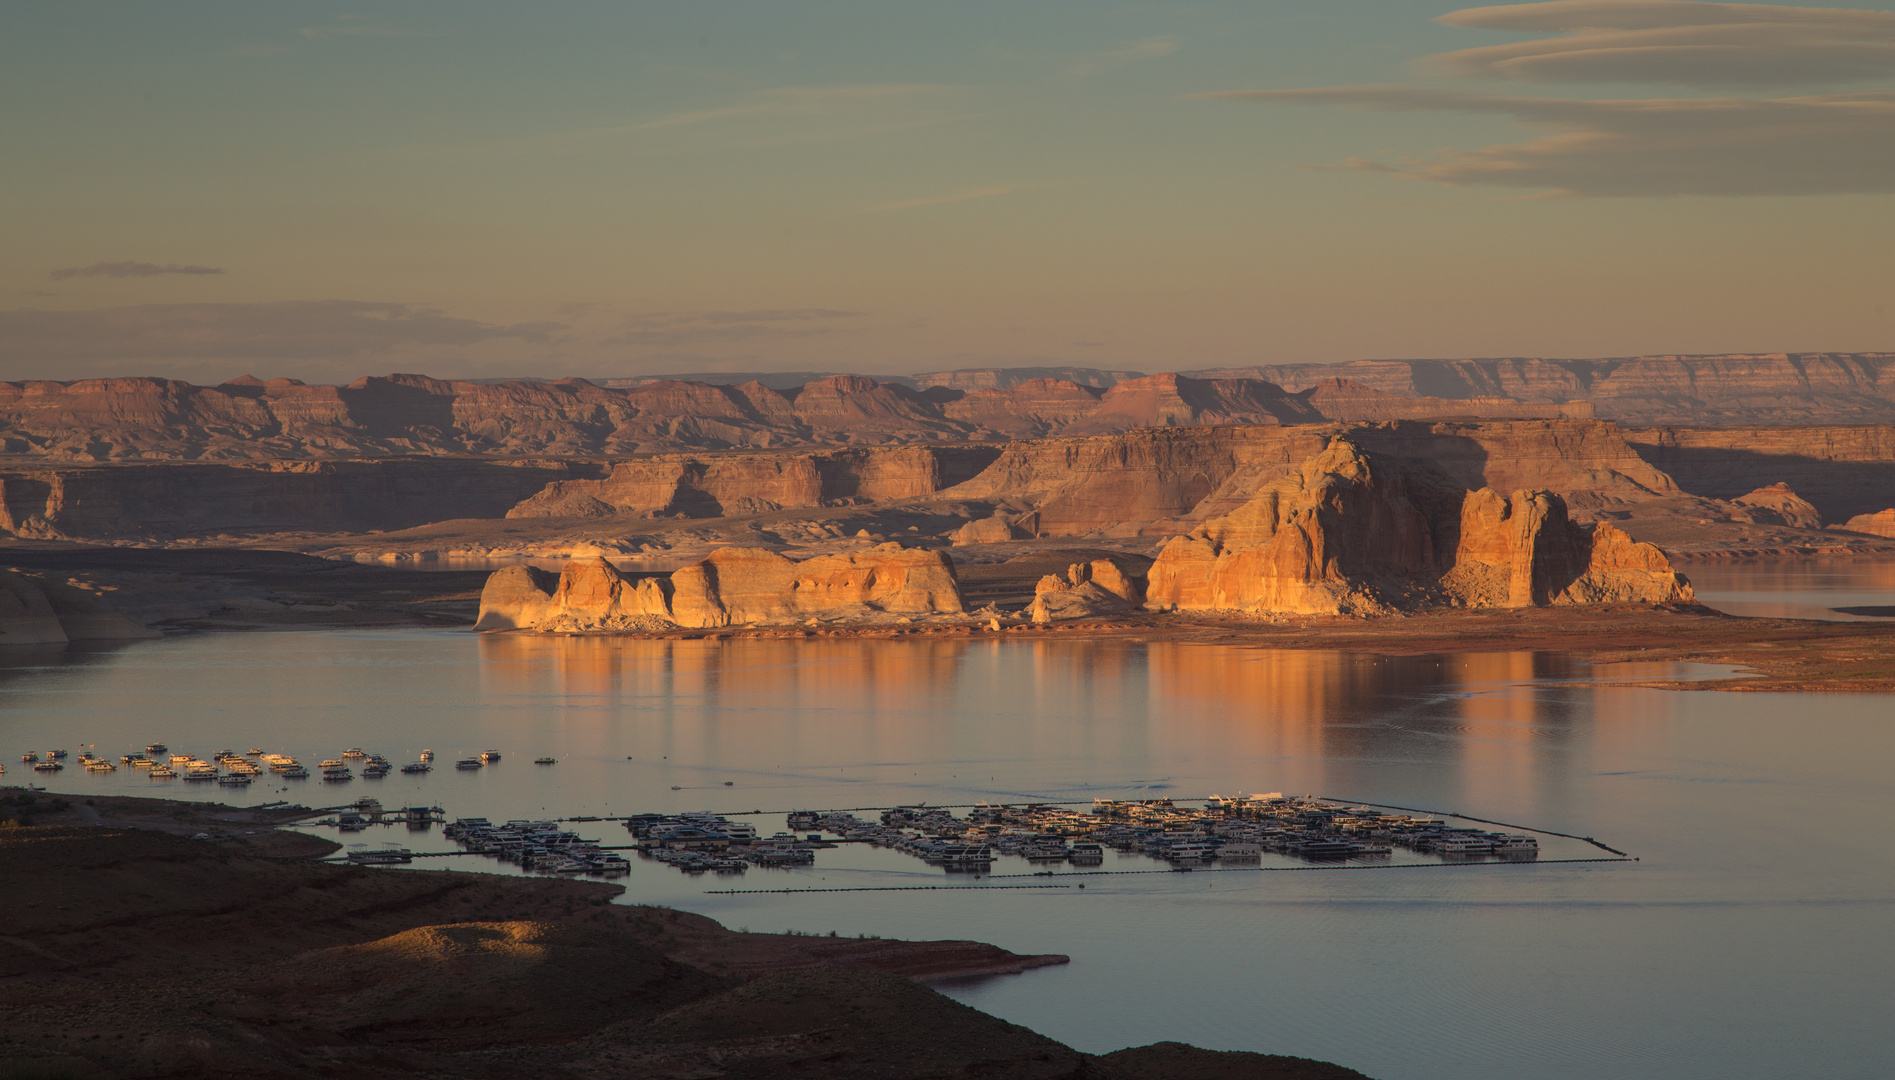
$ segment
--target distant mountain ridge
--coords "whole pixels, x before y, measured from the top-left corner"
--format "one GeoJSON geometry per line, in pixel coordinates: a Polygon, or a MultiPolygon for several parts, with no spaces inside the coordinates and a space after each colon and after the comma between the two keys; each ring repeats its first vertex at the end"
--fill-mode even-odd
{"type": "Polygon", "coordinates": [[[0,455],[67,461],[301,459],[397,455],[622,456],[684,450],[983,441],[1115,433],[1141,427],[1302,424],[1334,420],[1417,418],[1421,414],[1511,419],[1561,415],[1559,406],[1492,399],[1453,401],[1406,398],[1335,379],[1295,394],[1255,379],[1200,380],[1168,373],[1129,380],[1104,389],[1048,378],[1029,379],[1004,388],[918,390],[861,376],[839,375],[783,390],[752,381],[737,386],[674,381],[612,389],[585,380],[474,382],[403,374],[359,379],[345,386],[312,386],[290,379],[241,378],[210,388],[158,377],[0,383],[0,455]]]}
{"type": "Polygon", "coordinates": [[[1593,360],[1506,359],[1386,361],[1260,366],[1150,375],[1094,368],[980,368],[880,379],[848,374],[786,373],[725,383],[733,374],[662,380],[441,380],[422,375],[368,376],[341,387],[242,377],[211,388],[160,378],[0,382],[0,455],[70,461],[299,459],[399,455],[635,455],[683,450],[982,441],[1116,433],[1144,426],[1265,425],[1396,420],[1594,418],[1648,426],[1749,426],[1895,423],[1895,352],[1644,356],[1593,360]]]}

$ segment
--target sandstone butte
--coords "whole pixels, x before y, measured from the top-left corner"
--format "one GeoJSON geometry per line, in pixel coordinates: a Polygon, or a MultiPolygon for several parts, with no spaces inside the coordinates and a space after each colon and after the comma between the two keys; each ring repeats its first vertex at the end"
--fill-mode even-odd
{"type": "Polygon", "coordinates": [[[1588,528],[1569,522],[1563,500],[1549,492],[1520,490],[1508,497],[1486,488],[1469,492],[1433,468],[1371,455],[1339,436],[1292,475],[1265,485],[1243,506],[1167,543],[1148,573],[1144,604],[1156,610],[1230,610],[1267,613],[1367,615],[1433,606],[1516,607],[1574,604],[1690,602],[1693,591],[1658,548],[1635,541],[1608,523],[1588,528]]]}
{"type": "Polygon", "coordinates": [[[952,562],[940,553],[887,543],[859,553],[820,556],[799,562],[767,550],[727,547],[666,577],[628,578],[602,557],[569,561],[557,577],[528,566],[507,567],[490,575],[482,594],[476,630],[528,629],[552,632],[623,631],[672,626],[705,628],[800,621],[811,617],[858,618],[881,612],[897,616],[959,613],[964,609],[952,562]]]}
{"type": "MultiPolygon", "coordinates": [[[[1261,613],[1376,615],[1404,609],[1691,602],[1691,587],[1656,546],[1637,542],[1609,523],[1586,527],[1569,520],[1564,500],[1552,492],[1468,490],[1431,464],[1372,455],[1340,435],[1290,473],[1262,485],[1239,507],[1169,541],[1143,578],[1109,558],[1075,565],[1039,581],[1028,616],[1037,623],[1144,607],[1156,611],[1227,610],[1261,613]]],[[[944,554],[889,543],[858,554],[820,556],[799,563],[760,549],[726,548],[665,578],[628,579],[603,558],[573,560],[558,577],[522,565],[493,573],[483,591],[478,629],[574,632],[788,623],[814,616],[842,620],[877,614],[958,614],[964,607],[952,563],[944,554]]]]}

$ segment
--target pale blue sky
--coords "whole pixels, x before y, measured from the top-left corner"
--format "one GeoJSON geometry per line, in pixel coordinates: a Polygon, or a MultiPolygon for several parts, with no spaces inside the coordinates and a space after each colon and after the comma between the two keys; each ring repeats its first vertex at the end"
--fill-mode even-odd
{"type": "Polygon", "coordinates": [[[970,365],[1070,363],[1149,370],[1384,356],[1548,355],[1895,348],[1895,302],[1885,255],[1895,237],[1895,37],[1884,2],[1837,13],[1813,5],[1729,6],[1590,0],[1435,22],[1462,6],[1410,0],[1213,3],[773,3],[8,4],[0,13],[0,198],[0,378],[149,373],[212,381],[246,371],[319,380],[404,369],[447,375],[616,375],[658,370],[809,368],[891,373],[970,365]],[[1689,37],[1647,68],[1572,65],[1554,29],[1494,28],[1493,18],[1689,37]],[[1431,55],[1531,42],[1526,59],[1431,55]],[[1303,95],[1199,97],[1251,91],[1312,91],[1303,95]],[[1599,99],[1637,99],[1636,109],[1600,109],[1599,99]]]}

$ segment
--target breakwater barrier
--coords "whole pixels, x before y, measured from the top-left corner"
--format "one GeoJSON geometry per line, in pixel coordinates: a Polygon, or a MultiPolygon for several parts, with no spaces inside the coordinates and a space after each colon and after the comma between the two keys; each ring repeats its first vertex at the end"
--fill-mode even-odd
{"type": "MultiPolygon", "coordinates": [[[[1190,873],[1195,874],[1351,871],[1490,868],[1510,866],[1525,867],[1564,864],[1619,863],[1638,860],[1630,856],[1609,858],[1553,859],[1515,862],[1423,863],[1298,866],[1255,867],[1216,867],[1127,870],[1075,871],[1051,873],[986,875],[984,880],[1000,880],[1030,877],[1072,878],[1080,877],[1151,875],[1190,873]]],[[[996,885],[858,886],[757,889],[729,889],[705,890],[705,895],[774,894],[903,891],[990,891],[1008,889],[1084,889],[1084,883],[1073,885],[1048,883],[1044,884],[996,885]]]]}

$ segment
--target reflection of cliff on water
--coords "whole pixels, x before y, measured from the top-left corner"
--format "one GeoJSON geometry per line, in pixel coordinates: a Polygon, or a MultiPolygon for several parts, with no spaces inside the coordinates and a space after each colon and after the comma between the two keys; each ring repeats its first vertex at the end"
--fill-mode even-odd
{"type": "Polygon", "coordinates": [[[1532,683],[1587,678],[1586,664],[1559,654],[1523,652],[1403,656],[1193,644],[1039,639],[761,639],[691,640],[495,635],[480,638],[483,708],[530,710],[535,728],[608,732],[618,755],[659,753],[762,771],[879,770],[875,780],[909,780],[913,763],[982,763],[977,779],[1002,790],[1052,792],[1154,785],[1196,795],[1195,786],[1372,791],[1367,769],[1393,761],[1452,764],[1471,798],[1541,781],[1551,757],[1566,752],[1590,712],[1592,694],[1536,693],[1532,683]]]}
{"type": "Polygon", "coordinates": [[[1838,607],[1895,605],[1895,558],[1884,556],[1840,558],[1751,559],[1727,561],[1695,561],[1682,568],[1697,588],[1699,599],[1722,612],[1746,616],[1850,621],[1874,617],[1837,612],[1838,607]]]}

